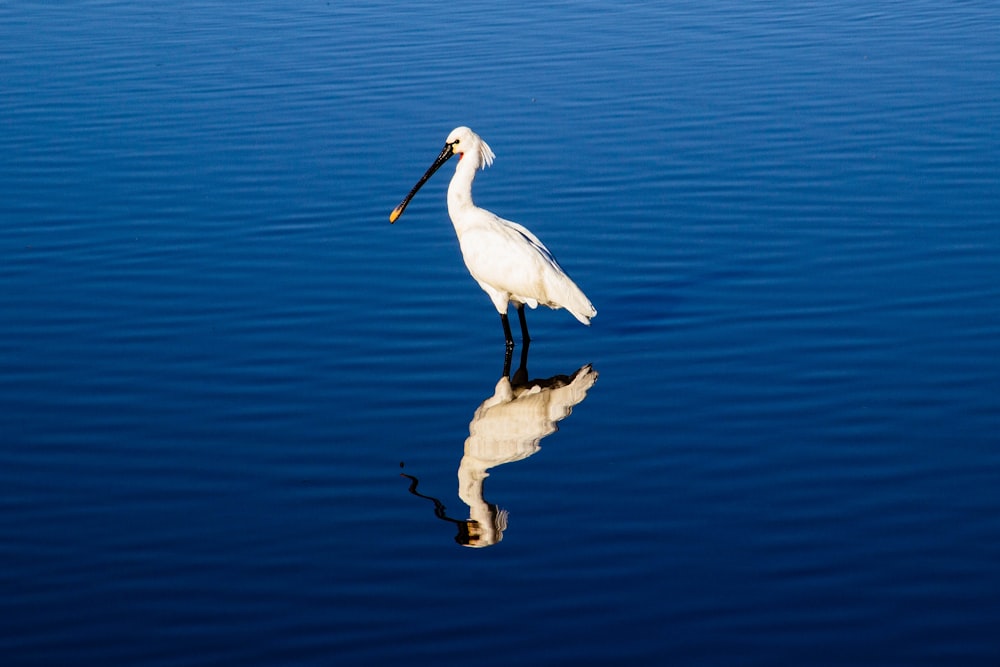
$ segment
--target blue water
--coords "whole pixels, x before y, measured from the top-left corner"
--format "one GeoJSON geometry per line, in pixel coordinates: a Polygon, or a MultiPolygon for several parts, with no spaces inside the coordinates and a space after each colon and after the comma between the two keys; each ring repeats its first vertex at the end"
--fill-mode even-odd
{"type": "Polygon", "coordinates": [[[431,665],[454,664],[996,665],[1000,658],[1000,77],[1000,10],[994,2],[546,3],[498,9],[487,3],[130,3],[113,1],[0,4],[0,653],[3,665],[431,665]],[[394,226],[387,216],[435,157],[453,126],[471,125],[498,154],[475,183],[476,202],[534,230],[599,309],[589,330],[562,311],[529,311],[532,338],[526,375],[503,381],[504,345],[498,316],[464,268],[444,202],[450,164],[425,187],[394,226]]]}

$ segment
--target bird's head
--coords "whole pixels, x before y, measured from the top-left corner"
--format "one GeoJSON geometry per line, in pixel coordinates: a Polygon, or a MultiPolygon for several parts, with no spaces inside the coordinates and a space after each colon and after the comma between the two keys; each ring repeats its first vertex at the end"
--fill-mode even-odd
{"type": "Polygon", "coordinates": [[[459,155],[461,159],[467,158],[472,159],[477,169],[483,169],[492,164],[495,155],[487,143],[468,127],[460,126],[451,132],[446,140],[446,147],[450,146],[453,154],[459,155]]]}
{"type": "Polygon", "coordinates": [[[482,169],[492,164],[495,155],[488,145],[475,133],[467,127],[462,126],[455,129],[449,134],[444,147],[439,155],[425,173],[397,207],[390,213],[390,223],[394,222],[402,213],[412,198],[432,175],[447,161],[455,155],[459,155],[460,160],[469,159],[476,169],[482,169]]]}

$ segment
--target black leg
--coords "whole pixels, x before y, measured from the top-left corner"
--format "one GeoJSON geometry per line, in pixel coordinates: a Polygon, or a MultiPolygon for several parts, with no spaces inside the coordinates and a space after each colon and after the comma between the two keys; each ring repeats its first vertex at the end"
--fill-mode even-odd
{"type": "Polygon", "coordinates": [[[514,348],[514,340],[512,336],[507,314],[502,312],[500,315],[502,324],[504,329],[506,344],[507,348],[514,348]]]}
{"type": "Polygon", "coordinates": [[[517,308],[522,334],[522,341],[526,346],[530,341],[523,304],[518,304],[517,308]]]}
{"type": "Polygon", "coordinates": [[[510,369],[512,361],[513,346],[507,345],[505,351],[505,357],[502,375],[500,376],[505,378],[509,377],[510,369]]]}

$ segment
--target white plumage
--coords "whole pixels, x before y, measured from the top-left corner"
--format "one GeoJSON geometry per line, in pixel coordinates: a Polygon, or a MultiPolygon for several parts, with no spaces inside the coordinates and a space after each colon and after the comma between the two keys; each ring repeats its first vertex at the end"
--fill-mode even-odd
{"type": "Polygon", "coordinates": [[[501,317],[508,347],[514,344],[507,317],[508,304],[513,302],[518,312],[524,343],[530,342],[523,308],[524,304],[535,309],[539,304],[555,309],[564,308],[582,323],[588,325],[597,312],[587,297],[568,276],[545,245],[531,232],[520,224],[502,218],[487,210],[478,207],[472,202],[471,190],[476,171],[492,164],[495,154],[485,142],[468,127],[458,127],[450,133],[439,156],[390,216],[390,223],[396,220],[419,189],[452,155],[459,155],[460,159],[448,189],[447,201],[449,214],[457,234],[465,263],[471,275],[490,298],[501,317]]]}

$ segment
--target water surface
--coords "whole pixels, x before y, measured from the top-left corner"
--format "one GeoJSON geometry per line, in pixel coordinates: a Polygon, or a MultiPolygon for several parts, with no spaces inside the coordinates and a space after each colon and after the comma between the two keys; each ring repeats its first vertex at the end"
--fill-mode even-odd
{"type": "Polygon", "coordinates": [[[446,10],[430,4],[81,3],[25,3],[0,7],[0,471],[0,644],[5,664],[411,664],[442,665],[461,655],[480,664],[996,664],[1000,584],[1000,284],[997,280],[1000,134],[1000,13],[991,3],[672,3],[553,3],[499,10],[477,1],[446,10]],[[504,343],[496,312],[465,270],[443,202],[450,166],[428,183],[395,226],[386,217],[437,154],[450,129],[464,123],[483,135],[498,157],[474,184],[477,202],[536,231],[600,311],[589,330],[564,312],[529,312],[533,340],[523,373],[503,381],[504,343]]]}

